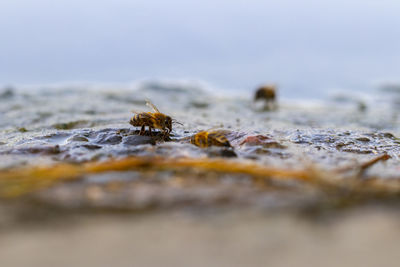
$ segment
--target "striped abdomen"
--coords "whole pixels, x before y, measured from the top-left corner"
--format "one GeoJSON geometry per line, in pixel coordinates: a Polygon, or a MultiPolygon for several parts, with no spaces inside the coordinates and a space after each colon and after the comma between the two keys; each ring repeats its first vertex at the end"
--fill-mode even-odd
{"type": "Polygon", "coordinates": [[[151,113],[148,113],[145,112],[137,114],[130,119],[130,124],[133,126],[138,126],[136,127],[144,126],[148,126],[153,128],[157,128],[155,126],[157,125],[156,122],[151,113]]]}
{"type": "Polygon", "coordinates": [[[224,132],[220,131],[214,131],[210,132],[204,131],[202,131],[192,136],[190,142],[195,145],[200,147],[221,146],[227,147],[231,147],[231,146],[227,138],[225,137],[224,132]]]}

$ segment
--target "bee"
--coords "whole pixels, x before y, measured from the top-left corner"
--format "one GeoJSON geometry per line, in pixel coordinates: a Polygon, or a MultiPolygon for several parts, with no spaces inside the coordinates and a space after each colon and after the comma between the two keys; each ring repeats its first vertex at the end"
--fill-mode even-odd
{"type": "Polygon", "coordinates": [[[150,135],[152,135],[152,129],[159,129],[164,133],[164,137],[170,134],[172,130],[172,122],[178,123],[169,116],[162,113],[158,110],[156,106],[149,101],[146,101],[146,105],[153,109],[153,112],[140,112],[132,111],[137,114],[133,116],[130,120],[130,125],[137,127],[141,127],[139,134],[144,135],[146,125],[149,129],[150,135]]]}
{"type": "Polygon", "coordinates": [[[216,131],[201,131],[196,134],[192,136],[191,135],[190,143],[203,148],[212,146],[231,147],[229,140],[225,137],[226,131],[218,130],[216,131]]]}
{"type": "Polygon", "coordinates": [[[277,108],[276,101],[276,86],[274,85],[263,85],[256,90],[255,94],[254,101],[263,100],[265,104],[264,108],[267,110],[272,110],[277,108]]]}

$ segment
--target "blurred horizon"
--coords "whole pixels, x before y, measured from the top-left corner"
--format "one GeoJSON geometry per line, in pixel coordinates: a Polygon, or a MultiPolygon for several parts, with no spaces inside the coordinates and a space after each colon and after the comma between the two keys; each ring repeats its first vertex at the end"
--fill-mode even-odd
{"type": "Polygon", "coordinates": [[[0,84],[42,84],[64,82],[128,83],[133,81],[147,79],[187,79],[200,80],[228,90],[249,90],[265,82],[276,83],[287,89],[286,94],[312,96],[323,94],[333,89],[366,90],[381,82],[400,81],[400,54],[396,52],[400,44],[400,2],[392,0],[374,1],[314,1],[310,0],[296,1],[263,1],[259,0],[241,1],[204,1],[192,2],[176,0],[166,1],[130,1],[126,0],[100,1],[88,0],[84,1],[14,0],[0,2],[0,33],[2,40],[0,55],[0,84]]]}

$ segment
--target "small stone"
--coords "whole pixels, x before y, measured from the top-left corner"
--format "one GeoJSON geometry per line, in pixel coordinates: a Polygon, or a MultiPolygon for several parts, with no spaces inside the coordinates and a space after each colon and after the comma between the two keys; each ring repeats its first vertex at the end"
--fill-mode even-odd
{"type": "Polygon", "coordinates": [[[13,87],[7,87],[0,90],[0,99],[8,99],[14,97],[15,94],[14,89],[13,87]]]}
{"type": "Polygon", "coordinates": [[[246,145],[253,146],[260,145],[266,148],[275,148],[282,149],[286,148],[285,146],[281,144],[267,136],[261,135],[256,135],[254,136],[249,136],[244,139],[239,145],[246,145]]]}
{"type": "Polygon", "coordinates": [[[392,133],[386,132],[387,133],[383,133],[382,136],[386,138],[394,139],[395,137],[392,133]]]}
{"type": "Polygon", "coordinates": [[[68,130],[77,128],[88,127],[90,126],[90,122],[89,124],[88,121],[84,120],[76,120],[78,121],[73,121],[65,123],[57,123],[51,126],[58,130],[68,130]]]}
{"type": "Polygon", "coordinates": [[[101,147],[101,146],[89,144],[86,144],[81,146],[90,150],[94,150],[102,148],[101,147]]]}
{"type": "Polygon", "coordinates": [[[224,149],[226,148],[221,149],[220,147],[211,147],[208,149],[208,153],[207,153],[209,157],[224,157],[228,158],[237,157],[237,155],[233,149],[228,148],[224,149]]]}
{"type": "Polygon", "coordinates": [[[49,155],[58,154],[62,151],[60,151],[60,146],[58,145],[54,145],[56,146],[33,146],[25,148],[22,148],[14,150],[14,152],[18,153],[27,154],[36,154],[49,155]]]}
{"type": "Polygon", "coordinates": [[[75,135],[68,139],[69,142],[77,141],[75,142],[87,142],[89,141],[86,137],[78,135],[75,135]]]}
{"type": "Polygon", "coordinates": [[[121,142],[122,138],[122,137],[118,135],[112,134],[103,133],[102,135],[101,133],[95,141],[95,143],[99,144],[103,144],[112,145],[118,144],[121,142]]]}
{"type": "Polygon", "coordinates": [[[131,135],[133,136],[128,136],[124,138],[122,143],[125,145],[131,146],[135,146],[139,145],[148,144],[155,145],[155,142],[153,138],[149,136],[135,135],[131,135]]]}
{"type": "Polygon", "coordinates": [[[370,142],[370,139],[366,137],[360,137],[355,139],[358,141],[365,142],[370,142]]]}

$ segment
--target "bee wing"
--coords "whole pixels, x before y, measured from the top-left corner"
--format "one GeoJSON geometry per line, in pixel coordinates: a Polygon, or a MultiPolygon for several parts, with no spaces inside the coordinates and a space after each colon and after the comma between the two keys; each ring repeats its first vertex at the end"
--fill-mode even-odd
{"type": "Polygon", "coordinates": [[[142,113],[142,112],[135,110],[131,110],[131,112],[137,114],[142,113]]]}
{"type": "Polygon", "coordinates": [[[150,118],[154,117],[152,115],[152,113],[148,112],[143,112],[132,110],[133,113],[135,113],[135,115],[139,115],[143,118],[150,118]]]}
{"type": "Polygon", "coordinates": [[[156,113],[160,113],[160,112],[154,104],[149,101],[151,100],[146,100],[146,105],[153,109],[156,113]]]}

